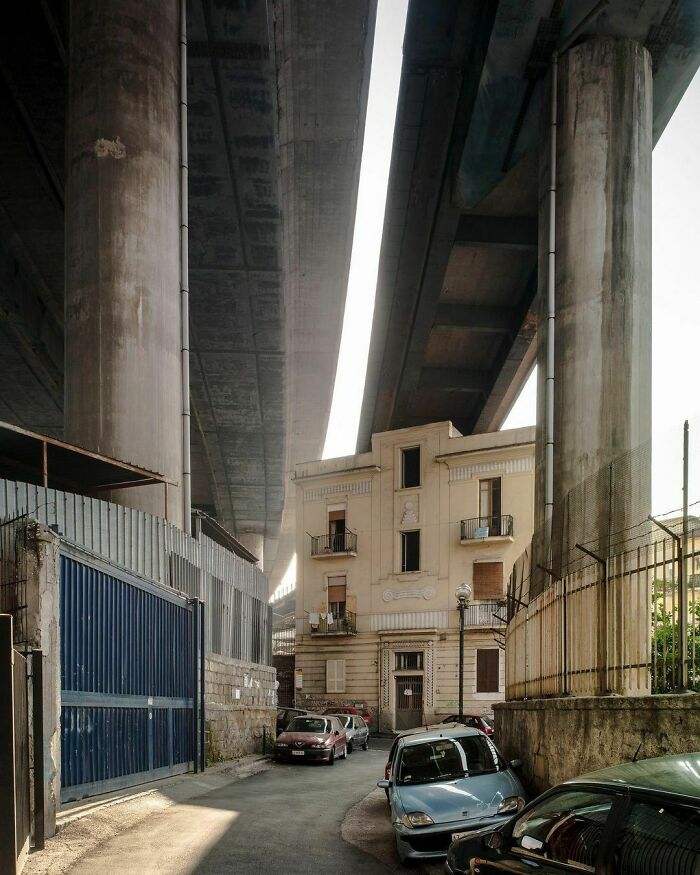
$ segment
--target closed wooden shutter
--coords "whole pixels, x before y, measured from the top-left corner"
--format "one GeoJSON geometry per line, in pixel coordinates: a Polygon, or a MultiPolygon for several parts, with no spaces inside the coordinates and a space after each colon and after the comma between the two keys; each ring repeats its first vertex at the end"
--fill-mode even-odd
{"type": "Polygon", "coordinates": [[[345,659],[338,659],[336,660],[326,660],[326,692],[329,693],[345,692],[345,659]]]}
{"type": "Polygon", "coordinates": [[[477,649],[476,653],[477,657],[477,672],[476,693],[494,693],[499,692],[499,649],[477,649]]]}
{"type": "Polygon", "coordinates": [[[336,577],[328,579],[328,596],[327,598],[328,604],[334,603],[345,602],[346,600],[346,577],[336,577]]]}
{"type": "Polygon", "coordinates": [[[473,565],[473,599],[497,599],[502,598],[504,593],[503,572],[503,562],[475,562],[473,565]]]}

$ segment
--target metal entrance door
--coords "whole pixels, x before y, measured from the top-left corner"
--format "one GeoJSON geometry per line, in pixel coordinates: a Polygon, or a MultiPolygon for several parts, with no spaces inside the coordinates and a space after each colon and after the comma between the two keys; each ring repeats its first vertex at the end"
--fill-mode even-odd
{"type": "Polygon", "coordinates": [[[199,689],[200,673],[203,669],[203,605],[94,559],[62,552],[60,590],[61,660],[61,800],[65,802],[197,768],[203,752],[199,689]]]}
{"type": "Polygon", "coordinates": [[[423,675],[412,675],[396,677],[396,712],[395,729],[402,730],[418,727],[423,723],[423,675]]]}

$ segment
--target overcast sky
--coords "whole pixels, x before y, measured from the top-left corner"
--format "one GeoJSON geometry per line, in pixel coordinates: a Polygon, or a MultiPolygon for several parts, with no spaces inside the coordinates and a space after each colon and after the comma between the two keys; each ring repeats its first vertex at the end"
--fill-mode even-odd
{"type": "MultiPolygon", "coordinates": [[[[697,154],[700,141],[700,77],[698,73],[653,152],[653,441],[654,445],[653,502],[655,514],[674,509],[681,504],[682,426],[684,418],[691,418],[691,461],[694,446],[700,447],[700,402],[696,370],[700,343],[700,295],[698,291],[697,251],[700,246],[697,200],[700,194],[700,161],[697,154]]],[[[355,228],[342,339],[332,405],[323,458],[354,453],[365,378],[401,64],[401,49],[408,0],[379,0],[355,228]]],[[[534,373],[526,384],[503,427],[535,424],[535,389],[534,373]]],[[[690,498],[700,500],[700,473],[690,461],[690,498]]],[[[286,579],[287,586],[295,579],[292,565],[286,579]]]]}

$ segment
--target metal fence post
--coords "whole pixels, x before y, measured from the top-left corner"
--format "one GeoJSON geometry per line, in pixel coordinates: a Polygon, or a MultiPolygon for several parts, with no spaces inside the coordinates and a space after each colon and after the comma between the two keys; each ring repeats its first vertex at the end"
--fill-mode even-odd
{"type": "Polygon", "coordinates": [[[43,704],[43,652],[39,649],[32,649],[32,721],[33,743],[33,778],[34,800],[34,850],[44,849],[45,831],[44,806],[44,748],[43,739],[44,735],[43,704]]]}
{"type": "Polygon", "coordinates": [[[14,719],[13,646],[12,619],[10,615],[0,614],[0,787],[4,788],[0,794],[0,871],[9,873],[15,871],[17,856],[16,825],[15,759],[14,719]]]}
{"type": "Polygon", "coordinates": [[[205,728],[205,620],[205,607],[204,602],[200,600],[199,603],[200,625],[200,700],[199,704],[200,712],[200,741],[201,771],[205,771],[206,765],[205,728]]]}
{"type": "Polygon", "coordinates": [[[686,559],[688,550],[688,492],[689,438],[689,422],[685,419],[683,431],[683,512],[682,535],[680,547],[679,580],[679,635],[680,665],[680,685],[683,690],[688,690],[688,580],[686,559]]]}

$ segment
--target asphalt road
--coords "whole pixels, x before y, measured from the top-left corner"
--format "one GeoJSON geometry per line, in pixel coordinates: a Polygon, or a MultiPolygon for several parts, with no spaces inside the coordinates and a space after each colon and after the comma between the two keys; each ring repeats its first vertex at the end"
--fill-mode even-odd
{"type": "MultiPolygon", "coordinates": [[[[320,764],[280,764],[267,771],[197,795],[157,813],[102,843],[69,870],[74,875],[91,875],[114,872],[123,875],[221,875],[225,873],[295,873],[384,875],[404,872],[396,857],[387,807],[376,787],[376,780],[382,777],[388,742],[375,743],[367,752],[359,750],[331,767],[320,764]]],[[[440,864],[411,872],[437,873],[443,871],[440,864]]]]}

